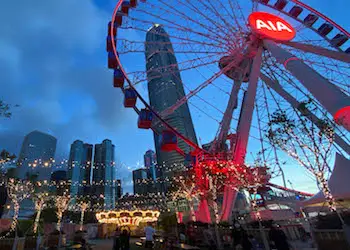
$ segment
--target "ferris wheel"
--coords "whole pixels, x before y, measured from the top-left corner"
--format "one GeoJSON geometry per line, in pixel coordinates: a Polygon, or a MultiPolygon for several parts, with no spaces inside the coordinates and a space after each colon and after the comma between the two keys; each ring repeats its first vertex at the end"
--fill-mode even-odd
{"type": "Polygon", "coordinates": [[[335,143],[332,150],[347,157],[350,155],[350,138],[348,132],[350,128],[350,34],[339,25],[313,8],[297,0],[217,0],[213,1],[195,0],[167,0],[127,1],[119,0],[109,24],[106,49],[108,53],[108,68],[114,70],[113,85],[125,94],[124,106],[135,110],[139,116],[138,125],[139,129],[151,129],[163,139],[160,143],[162,150],[175,151],[180,155],[194,157],[197,161],[205,161],[209,159],[232,160],[237,164],[244,164],[248,161],[257,161],[269,167],[273,177],[281,176],[281,164],[290,160],[263,136],[268,129],[273,111],[287,111],[297,119],[305,119],[300,117],[301,106],[307,101],[312,103],[312,109],[302,110],[308,114],[307,118],[314,123],[326,118],[335,128],[335,143]],[[173,79],[162,84],[183,84],[183,89],[176,87],[173,94],[176,100],[156,108],[149,99],[146,90],[152,79],[173,79]],[[189,106],[197,136],[202,142],[211,142],[207,145],[201,145],[171,121],[170,117],[185,105],[189,106]],[[155,64],[150,67],[146,67],[151,57],[157,54],[165,54],[177,59],[166,65],[155,64]],[[158,37],[158,40],[147,39],[150,34],[158,37]],[[180,142],[186,146],[180,146],[180,142]]]}

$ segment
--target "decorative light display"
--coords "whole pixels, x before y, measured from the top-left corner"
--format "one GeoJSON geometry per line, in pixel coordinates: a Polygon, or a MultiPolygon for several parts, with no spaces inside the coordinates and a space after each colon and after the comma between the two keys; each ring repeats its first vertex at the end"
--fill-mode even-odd
{"type": "MultiPolygon", "coordinates": [[[[191,219],[192,221],[196,221],[195,211],[194,206],[194,200],[198,200],[200,195],[200,191],[197,186],[195,180],[195,176],[193,172],[191,171],[186,171],[186,173],[182,172],[181,176],[174,177],[171,186],[174,190],[173,192],[169,192],[167,196],[170,196],[172,201],[175,201],[180,198],[188,200],[188,204],[190,209],[191,219]]],[[[176,208],[177,210],[177,205],[176,208]]]]}
{"type": "Polygon", "coordinates": [[[69,202],[71,201],[71,197],[68,195],[66,196],[56,196],[55,198],[55,202],[57,209],[56,213],[58,221],[57,222],[56,228],[59,232],[61,229],[61,222],[63,214],[68,208],[69,202]]]}
{"type": "MultiPolygon", "coordinates": [[[[316,121],[303,118],[302,116],[307,116],[307,112],[304,111],[313,109],[313,102],[311,99],[306,102],[301,103],[298,111],[302,112],[302,115],[295,110],[298,119],[293,119],[288,117],[286,111],[278,110],[273,114],[269,124],[268,139],[295,160],[308,171],[313,174],[318,182],[328,204],[330,211],[336,211],[335,201],[332,195],[325,175],[330,172],[330,167],[328,163],[332,154],[332,148],[334,141],[334,135],[335,135],[333,126],[328,119],[316,121]]],[[[325,118],[328,115],[323,114],[325,118]]]]}
{"type": "Polygon", "coordinates": [[[107,223],[116,224],[120,226],[137,226],[141,223],[154,222],[158,221],[158,218],[160,214],[160,212],[156,210],[141,210],[137,209],[132,211],[126,210],[117,210],[113,211],[101,212],[96,213],[96,217],[100,224],[101,223],[107,223]]]}
{"type": "Polygon", "coordinates": [[[18,217],[20,208],[20,203],[25,199],[29,198],[32,193],[34,190],[33,184],[31,182],[27,181],[21,181],[10,178],[7,183],[8,195],[11,200],[13,204],[14,210],[14,214],[12,220],[13,220],[11,224],[9,232],[7,232],[4,236],[0,237],[0,239],[6,238],[8,236],[16,229],[18,221],[18,217]]]}
{"type": "Polygon", "coordinates": [[[86,211],[90,204],[91,203],[83,201],[81,202],[80,202],[79,206],[81,211],[80,226],[80,231],[84,230],[83,229],[84,217],[85,210],[86,211]]]}
{"type": "Polygon", "coordinates": [[[34,193],[34,199],[35,209],[37,213],[36,212],[36,217],[34,222],[33,233],[36,234],[37,232],[38,227],[41,214],[42,211],[44,207],[46,201],[50,198],[48,193],[46,191],[45,193],[41,192],[39,193],[34,193]]]}

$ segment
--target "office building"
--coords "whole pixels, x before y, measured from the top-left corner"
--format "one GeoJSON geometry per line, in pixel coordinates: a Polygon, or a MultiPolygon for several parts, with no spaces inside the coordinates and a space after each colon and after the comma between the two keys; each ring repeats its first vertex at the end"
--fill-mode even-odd
{"type": "MultiPolygon", "coordinates": [[[[165,110],[173,105],[185,95],[184,89],[173,47],[171,42],[169,36],[161,25],[155,24],[149,30],[146,35],[146,45],[145,52],[150,104],[153,109],[159,113],[165,110]]],[[[185,161],[184,157],[175,151],[169,152],[161,151],[160,146],[159,135],[154,132],[154,137],[157,160],[157,164],[163,168],[163,172],[164,178],[169,178],[173,177],[173,171],[182,170],[185,161]]],[[[165,119],[171,126],[175,128],[183,135],[196,143],[197,141],[189,108],[187,103],[185,103],[165,119]]],[[[184,141],[178,138],[178,145],[185,153],[189,153],[191,149],[184,141]]],[[[165,128],[158,124],[154,128],[160,132],[165,128]]]]}
{"type": "Polygon", "coordinates": [[[51,181],[52,185],[50,187],[50,192],[56,195],[62,196],[65,195],[69,194],[69,186],[67,176],[67,171],[63,170],[56,170],[58,171],[54,171],[51,175],[51,181]]]}
{"type": "Polygon", "coordinates": [[[75,140],[71,145],[69,158],[68,163],[68,179],[70,183],[70,193],[71,197],[77,197],[89,195],[91,191],[90,187],[91,181],[91,173],[92,157],[93,145],[85,143],[79,140],[75,140]]]}
{"type": "Polygon", "coordinates": [[[18,159],[17,176],[22,179],[29,177],[31,175],[36,175],[38,180],[48,180],[50,179],[52,163],[54,162],[54,158],[56,149],[57,139],[50,135],[43,133],[39,131],[34,131],[25,136],[18,159]]]}
{"type": "Polygon", "coordinates": [[[119,179],[116,180],[115,189],[115,200],[116,202],[122,197],[123,193],[122,187],[121,184],[121,180],[119,179]]]}
{"type": "Polygon", "coordinates": [[[94,158],[94,162],[92,182],[92,194],[99,197],[98,202],[105,209],[113,209],[115,206],[115,167],[114,156],[115,146],[113,145],[111,140],[106,139],[100,144],[95,144],[94,158]]]}
{"type": "Polygon", "coordinates": [[[134,195],[146,195],[148,192],[148,183],[147,174],[147,170],[142,168],[143,169],[138,169],[133,171],[132,173],[133,175],[133,183],[134,195]]]}
{"type": "Polygon", "coordinates": [[[147,178],[150,180],[155,181],[160,174],[159,171],[157,174],[156,163],[156,155],[154,151],[152,150],[148,150],[144,155],[144,165],[146,169],[147,173],[147,178]]]}

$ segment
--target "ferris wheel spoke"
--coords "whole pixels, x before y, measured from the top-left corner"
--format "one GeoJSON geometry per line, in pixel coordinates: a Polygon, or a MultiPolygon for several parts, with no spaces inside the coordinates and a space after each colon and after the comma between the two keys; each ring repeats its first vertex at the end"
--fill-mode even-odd
{"type": "MultiPolygon", "coordinates": [[[[207,55],[209,54],[222,55],[226,53],[222,52],[217,52],[199,51],[185,51],[180,50],[176,51],[171,51],[172,52],[170,53],[179,54],[205,54],[207,55]]],[[[145,50],[127,50],[119,52],[120,55],[132,53],[145,53],[145,50]]],[[[170,51],[157,51],[157,54],[163,54],[161,53],[168,54],[170,51]]]]}
{"type": "Polygon", "coordinates": [[[319,46],[308,44],[303,44],[303,43],[288,41],[290,42],[284,42],[285,45],[301,50],[305,52],[313,53],[318,55],[330,58],[344,62],[349,63],[350,63],[350,55],[344,52],[334,51],[336,50],[330,50],[319,46]]]}
{"type": "MultiPolygon", "coordinates": [[[[286,187],[286,183],[284,173],[283,171],[278,157],[277,148],[276,144],[272,143],[269,142],[269,141],[267,142],[272,148],[272,152],[274,159],[274,163],[276,163],[272,165],[278,166],[277,167],[279,171],[282,175],[282,178],[284,186],[286,187]]],[[[269,125],[271,122],[271,114],[270,110],[271,110],[268,100],[266,90],[266,84],[262,81],[261,87],[262,86],[263,97],[262,97],[264,104],[264,109],[266,110],[267,114],[267,121],[269,125]]],[[[266,134],[266,130],[265,128],[265,132],[266,134]]]]}
{"type": "MultiPolygon", "coordinates": [[[[265,74],[261,73],[260,77],[266,85],[270,87],[272,89],[280,96],[284,98],[291,106],[292,107],[297,110],[300,108],[301,103],[295,99],[295,98],[282,88],[282,87],[278,81],[274,80],[273,80],[267,76],[265,74]]],[[[304,116],[317,126],[321,126],[321,120],[309,110],[307,109],[303,109],[302,113],[303,112],[304,116]]],[[[350,145],[344,141],[342,137],[335,133],[335,141],[349,156],[350,154],[350,145]]]]}
{"type": "MultiPolygon", "coordinates": [[[[192,41],[187,39],[186,40],[182,39],[180,39],[185,41],[178,42],[174,41],[175,42],[150,42],[131,40],[123,38],[117,38],[116,41],[117,41],[122,44],[120,45],[127,48],[133,47],[131,48],[143,48],[145,44],[158,45],[167,45],[184,46],[186,45],[187,46],[192,43],[194,44],[198,44],[199,43],[202,45],[207,45],[211,47],[224,48],[222,47],[218,47],[217,44],[212,43],[208,43],[196,41],[192,41]]],[[[177,39],[181,37],[176,37],[168,36],[177,39]]],[[[147,31],[145,30],[144,30],[145,32],[147,31]]]]}
{"type": "Polygon", "coordinates": [[[198,63],[198,61],[203,61],[198,58],[196,58],[192,59],[180,62],[181,63],[176,64],[172,64],[156,68],[151,70],[145,71],[140,71],[130,72],[129,75],[134,76],[133,84],[135,85],[148,80],[149,81],[159,78],[159,76],[149,77],[147,77],[147,74],[152,73],[150,72],[158,71],[162,72],[162,75],[177,75],[178,70],[174,71],[171,71],[175,68],[174,67],[178,66],[180,72],[184,72],[193,69],[195,69],[213,64],[217,64],[218,62],[217,60],[213,60],[214,55],[211,55],[206,57],[202,57],[200,58],[206,60],[206,61],[202,63],[198,63]]]}
{"type": "MultiPolygon", "coordinates": [[[[225,27],[221,26],[223,25],[218,24],[216,20],[209,17],[209,15],[204,15],[202,11],[199,10],[197,6],[193,4],[191,0],[184,0],[188,3],[187,4],[191,6],[191,10],[195,11],[197,13],[201,16],[203,17],[217,28],[225,34],[228,32],[226,30],[225,32],[225,27]]],[[[231,26],[230,29],[235,32],[236,31],[238,31],[231,26]]]]}
{"type": "Polygon", "coordinates": [[[324,78],[314,70],[301,61],[295,56],[279,47],[271,41],[264,40],[264,44],[281,65],[282,63],[314,96],[325,108],[328,112],[332,114],[336,120],[343,125],[346,129],[350,130],[350,126],[343,117],[346,117],[347,113],[346,111],[339,114],[345,107],[350,106],[350,100],[341,90],[324,78]],[[327,96],[323,95],[326,91],[327,96]],[[315,82],[319,83],[316,85],[313,83],[315,82]]]}
{"type": "MultiPolygon", "coordinates": [[[[209,48],[224,49],[224,46],[220,45],[222,44],[208,43],[203,41],[193,40],[195,39],[190,39],[184,36],[169,35],[161,34],[156,34],[159,36],[166,36],[170,38],[172,38],[172,40],[179,41],[184,41],[183,45],[187,43],[187,45],[192,43],[197,44],[206,45],[211,47],[209,48]]],[[[137,27],[131,26],[127,26],[125,27],[121,27],[118,29],[125,30],[132,29],[138,31],[146,33],[150,31],[148,29],[144,29],[137,27]]],[[[171,29],[173,27],[166,27],[171,29]]],[[[178,28],[173,28],[176,29],[178,28]]],[[[176,42],[175,43],[176,45],[176,42]]]]}
{"type": "MultiPolygon", "coordinates": [[[[228,31],[229,33],[227,34],[226,32],[226,37],[231,37],[230,33],[235,33],[236,31],[230,22],[229,24],[226,19],[223,15],[223,13],[219,13],[218,9],[217,11],[217,6],[214,6],[212,2],[213,1],[206,1],[206,2],[208,5],[205,4],[203,0],[199,0],[202,4],[204,6],[212,11],[219,20],[221,20],[228,31]],[[210,7],[207,6],[210,5],[210,7]]],[[[226,8],[225,7],[220,0],[219,2],[215,2],[218,4],[225,9],[226,9],[226,13],[228,13],[226,8]]]]}
{"type": "Polygon", "coordinates": [[[192,91],[190,93],[179,100],[172,106],[165,110],[160,114],[163,118],[171,114],[185,103],[192,97],[198,93],[203,89],[213,82],[216,79],[226,72],[232,67],[238,65],[242,58],[241,57],[243,56],[238,55],[235,59],[224,68],[215,74],[199,86],[192,91]]]}
{"type": "Polygon", "coordinates": [[[162,0],[158,0],[161,2],[178,13],[179,13],[180,17],[185,18],[194,23],[198,25],[206,30],[210,33],[213,33],[223,40],[226,40],[226,36],[227,36],[226,30],[224,26],[219,24],[218,22],[213,19],[209,18],[208,15],[204,15],[197,7],[190,2],[191,1],[186,0],[186,3],[182,1],[181,5],[186,7],[195,13],[199,14],[200,16],[204,18],[209,22],[209,26],[200,22],[199,21],[194,19],[175,8],[168,4],[164,3],[164,1],[162,0]],[[214,25],[217,29],[218,30],[213,29],[212,25],[214,25]]]}
{"type": "MultiPolygon", "coordinates": [[[[207,39],[213,40],[219,43],[222,43],[222,37],[216,35],[216,36],[211,35],[212,33],[213,32],[207,33],[203,32],[199,32],[186,26],[186,27],[180,25],[175,22],[162,17],[160,15],[154,14],[150,12],[143,9],[141,10],[137,10],[137,12],[140,12],[158,19],[170,24],[174,25],[173,28],[183,32],[189,32],[192,34],[198,35],[199,37],[203,37],[207,39]]],[[[147,22],[150,24],[154,24],[151,22],[145,21],[143,22],[147,22]]],[[[168,27],[167,25],[164,26],[168,27]]]]}

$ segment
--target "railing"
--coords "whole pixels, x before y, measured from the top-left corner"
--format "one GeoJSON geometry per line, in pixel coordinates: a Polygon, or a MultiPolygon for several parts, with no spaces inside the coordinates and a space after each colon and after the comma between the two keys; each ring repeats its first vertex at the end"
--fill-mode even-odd
{"type": "Polygon", "coordinates": [[[350,250],[350,246],[347,240],[345,235],[344,230],[314,230],[313,233],[313,237],[315,242],[317,243],[318,249],[322,250],[331,249],[335,249],[350,250]]]}
{"type": "MultiPolygon", "coordinates": [[[[0,239],[0,249],[3,250],[11,250],[13,249],[13,245],[15,241],[15,239],[13,238],[7,238],[3,239],[0,239]]],[[[24,248],[25,238],[23,237],[19,238],[17,238],[17,245],[16,250],[23,250],[24,248]]]]}

